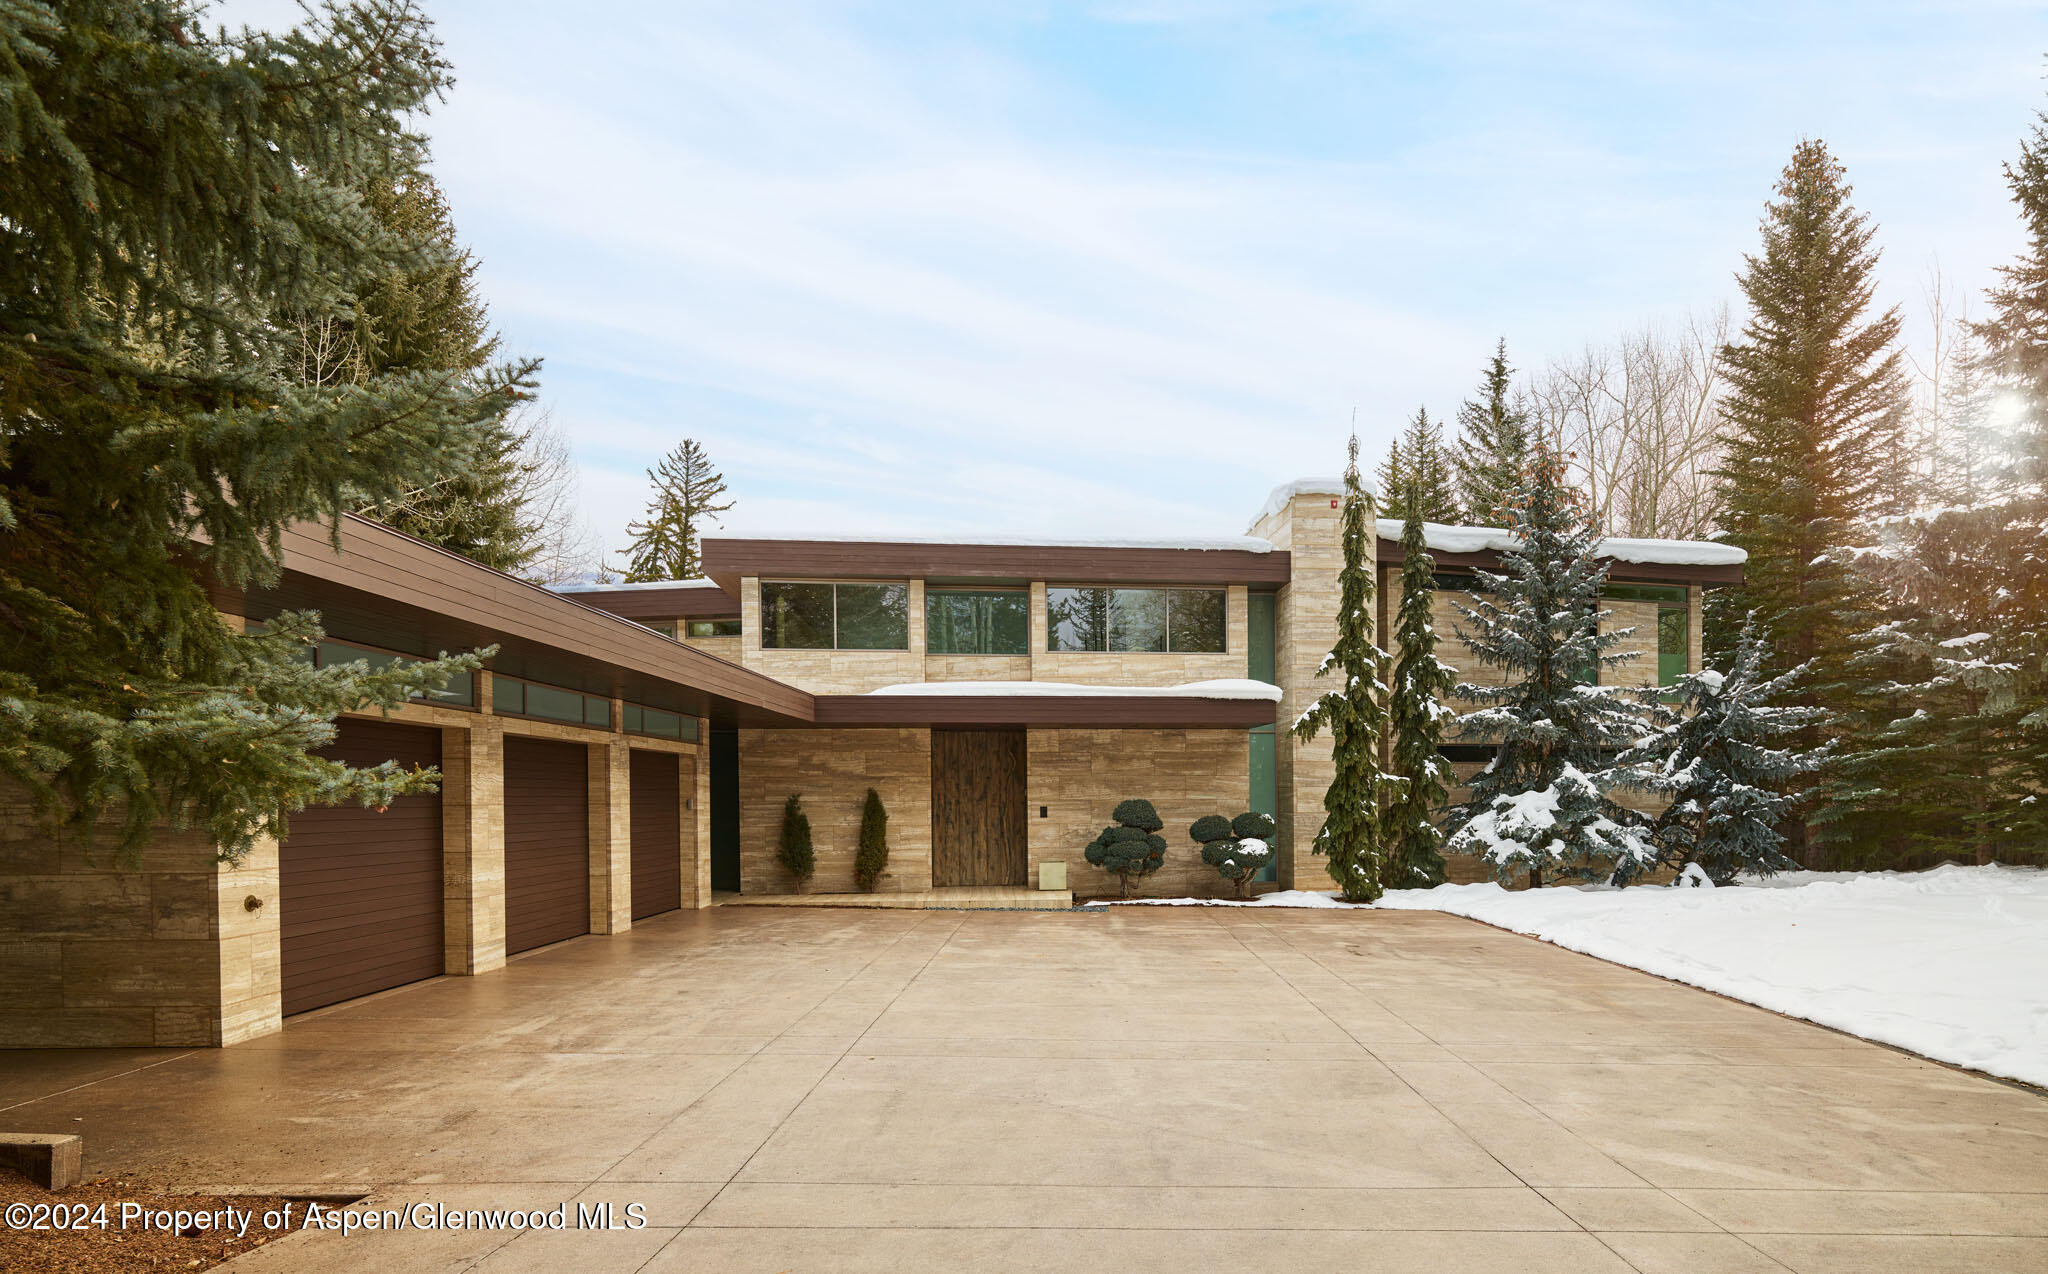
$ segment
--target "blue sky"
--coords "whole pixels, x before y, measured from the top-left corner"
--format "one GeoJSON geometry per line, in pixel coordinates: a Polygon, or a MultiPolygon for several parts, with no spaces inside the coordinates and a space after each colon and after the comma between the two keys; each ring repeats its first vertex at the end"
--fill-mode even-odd
{"type": "MultiPolygon", "coordinates": [[[[1351,416],[1373,458],[1418,403],[1449,415],[1500,335],[1525,369],[1636,324],[1727,304],[1771,182],[1799,137],[1822,136],[1845,162],[1884,251],[1883,299],[1917,314],[1930,265],[1973,294],[2021,242],[1999,169],[2047,96],[2048,10],[2033,3],[1285,4],[1230,0],[1107,0],[1096,4],[620,3],[428,0],[459,81],[429,122],[438,167],[509,350],[545,356],[544,392],[580,460],[584,513],[614,552],[645,500],[644,468],[681,437],[696,436],[723,468],[736,502],[730,533],[1239,534],[1273,483],[1339,468],[1351,416]]],[[[261,22],[288,8],[274,0],[235,0],[220,16],[261,22]]]]}

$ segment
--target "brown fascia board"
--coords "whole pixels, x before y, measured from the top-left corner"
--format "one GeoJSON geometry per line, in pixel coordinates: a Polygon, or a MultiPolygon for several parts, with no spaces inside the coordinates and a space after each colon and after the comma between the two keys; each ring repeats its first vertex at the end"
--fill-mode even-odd
{"type": "MultiPolygon", "coordinates": [[[[1743,581],[1743,564],[1686,564],[1640,563],[1608,558],[1610,580],[1640,583],[1699,584],[1705,586],[1738,585],[1743,581]]],[[[1429,552],[1439,570],[1481,570],[1497,573],[1501,568],[1501,554],[1496,550],[1460,553],[1433,551],[1429,552]]],[[[1383,538],[1378,541],[1377,560],[1382,566],[1403,564],[1406,551],[1400,541],[1383,538]]]]}
{"type": "Polygon", "coordinates": [[[1271,700],[1176,698],[1160,696],[1056,695],[905,695],[859,694],[816,696],[815,725],[819,727],[1018,728],[1144,729],[1156,728],[1223,728],[1244,730],[1276,723],[1277,705],[1271,700]]]}
{"type": "Polygon", "coordinates": [[[731,596],[738,597],[744,577],[854,579],[977,579],[1075,584],[1244,585],[1275,587],[1289,581],[1292,556],[1285,550],[1216,549],[1089,546],[710,538],[702,542],[705,574],[731,596]]]}
{"type": "Polygon", "coordinates": [[[216,605],[257,619],[290,609],[318,610],[333,637],[421,655],[498,645],[491,670],[668,709],[751,725],[805,725],[813,716],[813,696],[802,690],[663,636],[640,625],[352,514],[339,523],[340,552],[326,523],[295,524],[283,533],[284,575],[275,587],[237,591],[215,586],[216,605]]]}
{"type": "Polygon", "coordinates": [[[556,594],[584,605],[636,621],[738,617],[741,612],[740,604],[732,595],[713,584],[651,588],[592,588],[556,594]]]}

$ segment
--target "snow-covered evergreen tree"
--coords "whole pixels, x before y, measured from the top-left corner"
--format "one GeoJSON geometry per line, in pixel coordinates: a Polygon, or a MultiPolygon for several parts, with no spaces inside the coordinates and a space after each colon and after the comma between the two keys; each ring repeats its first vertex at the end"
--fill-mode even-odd
{"type": "Polygon", "coordinates": [[[1514,546],[1503,552],[1501,573],[1476,572],[1482,590],[1456,607],[1471,627],[1457,633],[1482,666],[1505,670],[1506,685],[1459,684],[1456,696],[1482,706],[1456,719],[1459,736],[1498,743],[1495,758],[1470,784],[1468,801],[1451,809],[1447,823],[1449,852],[1476,854],[1492,862],[1503,881],[1525,868],[1534,886],[1549,872],[1592,878],[1608,877],[1622,862],[1645,862],[1655,854],[1633,816],[1606,794],[1617,783],[1608,763],[1642,733],[1640,704],[1653,701],[1657,693],[1598,686],[1598,673],[1637,656],[1614,648],[1635,630],[1600,631],[1599,595],[1609,569],[1597,555],[1595,532],[1577,491],[1567,484],[1564,459],[1541,437],[1534,442],[1521,489],[1507,501],[1514,546]]]}
{"type": "Polygon", "coordinates": [[[1441,854],[1443,835],[1432,817],[1447,797],[1450,771],[1440,752],[1446,721],[1456,715],[1444,702],[1456,684],[1456,670],[1435,657],[1438,638],[1431,619],[1435,563],[1426,546],[1419,500],[1411,493],[1403,534],[1403,561],[1390,706],[1392,773],[1398,777],[1400,789],[1385,811],[1389,864],[1385,882],[1390,888],[1427,887],[1443,882],[1445,867],[1441,854]]]}
{"type": "Polygon", "coordinates": [[[1314,841],[1314,853],[1327,857],[1327,869],[1347,902],[1375,901],[1385,888],[1386,850],[1382,825],[1383,778],[1379,754],[1386,723],[1386,653],[1375,643],[1373,619],[1377,562],[1372,540],[1375,515],[1372,496],[1363,488],[1358,467],[1358,441],[1352,435],[1340,513],[1343,562],[1339,577],[1340,597],[1337,643],[1319,666],[1317,677],[1339,674],[1343,684],[1320,695],[1291,727],[1296,736],[1307,741],[1327,729],[1332,737],[1335,774],[1325,796],[1326,818],[1314,841]]]}
{"type": "MultiPolygon", "coordinates": [[[[1790,747],[1788,736],[1814,722],[1821,710],[1796,706],[1771,706],[1785,696],[1787,673],[1771,679],[1763,676],[1764,644],[1753,623],[1743,626],[1728,671],[1707,669],[1682,676],[1672,689],[1670,703],[1657,711],[1657,728],[1623,756],[1616,770],[1626,784],[1669,801],[1650,828],[1657,864],[1679,871],[1696,863],[1717,886],[1745,872],[1765,876],[1798,867],[1785,853],[1781,828],[1794,798],[1790,794],[1815,767],[1819,758],[1790,747]]],[[[1616,864],[1615,883],[1628,884],[1653,863],[1629,856],[1616,864]]]]}

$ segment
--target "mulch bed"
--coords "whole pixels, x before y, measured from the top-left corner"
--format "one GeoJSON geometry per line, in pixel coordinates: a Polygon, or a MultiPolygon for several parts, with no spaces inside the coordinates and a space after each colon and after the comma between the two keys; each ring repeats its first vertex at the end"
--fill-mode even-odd
{"type": "MultiPolygon", "coordinates": [[[[272,1196],[219,1196],[166,1193],[140,1181],[107,1177],[85,1181],[66,1191],[48,1192],[13,1170],[0,1169],[0,1211],[21,1204],[64,1209],[73,1228],[28,1229],[22,1216],[0,1212],[0,1269],[10,1274],[92,1274],[205,1270],[283,1236],[288,1229],[265,1228],[265,1214],[293,1203],[290,1229],[298,1229],[306,1201],[272,1196]],[[120,1205],[133,1203],[155,1210],[219,1213],[228,1206],[253,1213],[246,1234],[189,1226],[182,1231],[150,1226],[132,1218],[123,1229],[120,1205]]],[[[47,1215],[36,1219],[49,1226],[54,1219],[47,1215]]]]}

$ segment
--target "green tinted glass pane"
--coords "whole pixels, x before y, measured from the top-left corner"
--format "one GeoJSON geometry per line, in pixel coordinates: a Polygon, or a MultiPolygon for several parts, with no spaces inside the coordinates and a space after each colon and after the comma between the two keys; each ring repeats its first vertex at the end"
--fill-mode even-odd
{"type": "Polygon", "coordinates": [[[475,706],[475,677],[470,671],[461,671],[451,676],[444,690],[430,692],[428,697],[437,701],[470,706],[475,706]]]}
{"type": "Polygon", "coordinates": [[[1608,584],[1601,589],[1601,597],[1605,599],[1636,601],[1654,601],[1662,604],[1684,606],[1687,600],[1685,586],[1664,586],[1633,584],[1608,584]]]}
{"type": "Polygon", "coordinates": [[[1145,589],[1112,589],[1109,611],[1108,650],[1124,652],[1164,652],[1167,648],[1167,590],[1145,589]]]}
{"type": "Polygon", "coordinates": [[[688,622],[687,635],[693,638],[724,637],[735,637],[740,635],[742,620],[735,618],[729,619],[693,620],[688,622]]]}
{"type": "Polygon", "coordinates": [[[583,695],[583,719],[585,724],[609,729],[612,725],[610,701],[605,698],[583,695]]]}
{"type": "Polygon", "coordinates": [[[644,626],[672,639],[678,635],[675,621],[656,620],[644,621],[644,626]]]}
{"type": "Polygon", "coordinates": [[[515,714],[525,714],[525,683],[503,677],[493,677],[492,685],[493,695],[493,705],[496,711],[515,714]]]}
{"type": "Polygon", "coordinates": [[[678,714],[655,709],[628,705],[626,730],[657,737],[680,740],[683,736],[683,717],[678,714]]]}
{"type": "MultiPolygon", "coordinates": [[[[1251,811],[1271,815],[1277,815],[1277,795],[1275,750],[1276,742],[1273,726],[1255,728],[1250,734],[1249,794],[1251,811]]],[[[1276,881],[1278,853],[1270,857],[1254,879],[1258,881],[1276,881]]]]}
{"type": "Polygon", "coordinates": [[[895,584],[837,584],[837,645],[840,650],[908,650],[909,585],[895,584]]]}
{"type": "Polygon", "coordinates": [[[830,649],[833,645],[833,586],[829,584],[766,582],[761,584],[762,620],[762,647],[769,649],[830,649]]]}
{"type": "Polygon", "coordinates": [[[1689,653],[1689,616],[1687,610],[1676,607],[1661,607],[1658,616],[1658,655],[1659,685],[1672,686],[1688,671],[1689,653]]]}
{"type": "Polygon", "coordinates": [[[1028,653],[1029,594],[1015,591],[928,590],[927,595],[927,650],[936,654],[976,654],[1021,655],[1028,653]]]}
{"type": "Polygon", "coordinates": [[[1249,601],[1248,675],[1251,679],[1277,685],[1275,658],[1275,595],[1269,593],[1251,594],[1249,601]]]}
{"type": "Polygon", "coordinates": [[[1048,588],[1047,593],[1048,621],[1048,649],[1052,651],[1102,651],[1108,649],[1108,641],[1113,590],[1102,588],[1048,588]]]}
{"type": "Polygon", "coordinates": [[[372,670],[381,670],[399,661],[404,657],[380,651],[374,651],[329,639],[320,641],[317,664],[322,667],[337,666],[359,661],[367,663],[372,670]]]}
{"type": "Polygon", "coordinates": [[[585,722],[585,696],[580,693],[533,683],[525,683],[525,715],[581,724],[585,722]]]}
{"type": "Polygon", "coordinates": [[[621,728],[628,732],[643,732],[645,708],[629,703],[622,705],[621,713],[621,728]]]}
{"type": "Polygon", "coordinates": [[[1225,591],[1177,589],[1169,591],[1169,649],[1176,652],[1222,652],[1226,649],[1227,611],[1225,591]]]}

